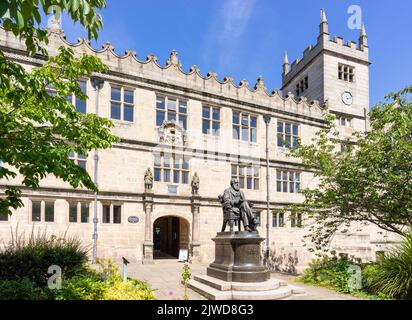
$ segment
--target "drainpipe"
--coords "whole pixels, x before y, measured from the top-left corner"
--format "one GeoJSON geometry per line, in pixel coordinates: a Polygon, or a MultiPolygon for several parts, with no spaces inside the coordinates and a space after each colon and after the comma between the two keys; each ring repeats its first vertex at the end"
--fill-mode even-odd
{"type": "Polygon", "coordinates": [[[271,116],[269,114],[265,114],[263,117],[266,125],[266,175],[266,190],[267,194],[266,199],[267,210],[266,227],[266,261],[268,262],[270,250],[269,247],[269,230],[270,208],[270,186],[269,165],[269,125],[271,120],[271,116]]]}
{"type": "MultiPolygon", "coordinates": [[[[92,237],[93,241],[93,255],[92,259],[93,264],[96,264],[97,258],[97,241],[98,235],[97,231],[98,217],[97,196],[97,192],[94,192],[94,216],[93,221],[94,229],[92,237]]],[[[99,94],[104,84],[104,80],[98,77],[94,76],[91,79],[92,85],[96,92],[95,99],[95,114],[98,115],[99,99],[99,94]]],[[[98,162],[99,158],[97,149],[95,149],[94,160],[94,183],[98,188],[98,162]]]]}

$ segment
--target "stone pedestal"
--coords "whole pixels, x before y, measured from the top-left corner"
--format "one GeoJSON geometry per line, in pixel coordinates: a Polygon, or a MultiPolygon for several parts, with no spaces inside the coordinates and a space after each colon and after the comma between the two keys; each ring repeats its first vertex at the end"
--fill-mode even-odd
{"type": "Polygon", "coordinates": [[[143,246],[143,257],[142,264],[153,264],[153,233],[152,222],[153,200],[153,191],[147,189],[143,197],[143,203],[145,214],[145,240],[143,246]]]}
{"type": "Polygon", "coordinates": [[[216,237],[212,239],[215,243],[215,260],[207,269],[207,275],[211,277],[230,282],[254,282],[254,283],[267,281],[270,277],[270,272],[262,265],[260,245],[264,238],[261,238],[257,232],[238,231],[240,232],[219,232],[216,237]]]}

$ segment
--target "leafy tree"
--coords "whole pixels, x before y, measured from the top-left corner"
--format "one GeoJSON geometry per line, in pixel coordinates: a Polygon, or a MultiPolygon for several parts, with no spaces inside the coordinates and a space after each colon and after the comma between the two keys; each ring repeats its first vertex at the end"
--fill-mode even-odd
{"type": "MultiPolygon", "coordinates": [[[[85,55],[76,58],[71,49],[61,47],[58,56],[49,58],[43,66],[27,71],[20,65],[11,61],[0,50],[0,159],[5,165],[0,166],[0,180],[15,178],[19,171],[24,186],[35,188],[39,187],[40,180],[51,174],[68,182],[73,187],[83,187],[96,191],[97,189],[87,171],[77,166],[68,156],[70,152],[85,154],[95,148],[108,148],[119,139],[110,133],[113,125],[110,121],[93,114],[84,114],[77,112],[72,104],[66,100],[73,94],[80,99],[87,99],[80,89],[77,80],[91,75],[96,72],[103,72],[107,69],[98,58],[85,55]],[[51,87],[55,93],[50,93],[51,87]]],[[[2,0],[0,4],[0,15],[5,29],[24,39],[29,53],[34,55],[36,52],[47,53],[42,44],[47,43],[47,32],[34,24],[41,22],[40,11],[46,14],[52,5],[56,5],[65,10],[74,21],[79,21],[89,32],[89,36],[95,37],[102,24],[100,16],[97,11],[105,6],[105,0],[41,0],[39,5],[39,0],[2,0]]],[[[11,214],[11,208],[17,209],[22,206],[21,197],[21,188],[16,186],[4,186],[5,196],[0,201],[0,214],[11,214]]]]}
{"type": "Polygon", "coordinates": [[[291,149],[291,156],[302,158],[302,163],[305,168],[312,171],[319,182],[318,186],[312,189],[308,188],[302,190],[306,200],[301,204],[293,207],[297,210],[303,210],[309,213],[314,222],[310,227],[308,236],[315,245],[315,249],[324,249],[337,231],[346,232],[352,223],[373,224],[384,230],[404,236],[408,230],[407,226],[412,224],[412,105],[411,99],[412,85],[397,93],[388,95],[385,102],[377,105],[370,113],[371,129],[366,133],[357,132],[345,142],[346,148],[341,149],[337,131],[330,116],[326,117],[327,126],[319,131],[314,139],[314,143],[310,145],[305,145],[299,142],[297,147],[291,149]]]}

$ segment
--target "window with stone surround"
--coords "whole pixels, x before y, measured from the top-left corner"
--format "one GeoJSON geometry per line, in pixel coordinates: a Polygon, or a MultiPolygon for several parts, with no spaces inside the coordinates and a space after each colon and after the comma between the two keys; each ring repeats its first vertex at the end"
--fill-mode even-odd
{"type": "Polygon", "coordinates": [[[113,86],[111,89],[111,119],[122,120],[128,122],[134,122],[134,90],[121,87],[117,87],[113,86]]]}
{"type": "Polygon", "coordinates": [[[292,212],[290,213],[290,217],[291,227],[294,228],[298,228],[302,227],[302,213],[292,212]]]}
{"type": "Polygon", "coordinates": [[[342,115],[340,115],[336,117],[336,123],[338,126],[345,127],[351,127],[352,119],[352,118],[342,115]]]}
{"type": "Polygon", "coordinates": [[[338,79],[350,82],[354,82],[354,69],[356,69],[352,66],[347,65],[338,63],[338,79]]]}
{"type": "Polygon", "coordinates": [[[156,101],[156,126],[161,126],[164,121],[174,121],[178,123],[183,129],[187,130],[187,103],[185,100],[181,99],[164,96],[157,96],[156,101]]]}
{"type": "Polygon", "coordinates": [[[237,111],[233,111],[232,118],[233,135],[233,139],[238,140],[249,142],[257,142],[257,117],[253,115],[246,113],[237,111]]]}
{"type": "Polygon", "coordinates": [[[122,220],[122,206],[121,204],[105,203],[104,205],[103,203],[103,208],[102,223],[107,224],[111,224],[109,223],[116,224],[121,224],[122,220]]]}
{"type": "Polygon", "coordinates": [[[277,146],[280,147],[290,148],[292,146],[297,146],[298,139],[299,135],[299,125],[287,122],[278,121],[277,126],[277,146]]]}
{"type": "Polygon", "coordinates": [[[284,227],[284,213],[283,211],[275,210],[272,214],[272,227],[284,227]]]}
{"type": "Polygon", "coordinates": [[[238,179],[240,188],[250,189],[255,190],[259,190],[259,166],[250,164],[231,164],[232,179],[238,179]]]}
{"type": "Polygon", "coordinates": [[[203,106],[202,109],[202,130],[203,134],[206,134],[215,136],[219,136],[220,134],[220,108],[208,106],[203,106]]]}
{"type": "Polygon", "coordinates": [[[300,191],[301,177],[301,173],[300,172],[277,169],[276,172],[276,191],[278,192],[291,193],[299,193],[300,191]]]}
{"type": "Polygon", "coordinates": [[[296,89],[295,90],[296,96],[298,96],[300,95],[307,90],[309,86],[308,83],[308,76],[305,76],[304,78],[299,81],[296,85],[296,89]]]}
{"type": "Polygon", "coordinates": [[[73,160],[78,166],[86,170],[87,159],[87,155],[83,155],[75,153],[76,152],[70,152],[69,154],[69,158],[73,160]]]}
{"type": "Polygon", "coordinates": [[[88,202],[84,202],[72,201],[70,202],[69,203],[69,222],[72,223],[89,223],[90,221],[90,203],[88,202]]]}
{"type": "Polygon", "coordinates": [[[54,222],[55,218],[54,201],[52,200],[32,200],[31,203],[31,221],[34,222],[54,222]]]}
{"type": "Polygon", "coordinates": [[[189,184],[189,160],[184,155],[162,153],[154,156],[154,181],[158,182],[162,182],[180,184],[189,184]]]}
{"type": "MultiPolygon", "coordinates": [[[[87,102],[74,94],[72,94],[67,97],[67,101],[69,101],[75,107],[78,112],[86,114],[87,112],[87,102]]],[[[80,87],[82,93],[87,96],[87,82],[84,80],[80,80],[78,81],[77,81],[80,87]]],[[[55,88],[49,85],[46,90],[50,96],[56,96],[57,92],[55,88]]]]}
{"type": "Polygon", "coordinates": [[[261,212],[259,211],[258,212],[257,211],[255,215],[256,225],[257,227],[261,226],[261,212]]]}

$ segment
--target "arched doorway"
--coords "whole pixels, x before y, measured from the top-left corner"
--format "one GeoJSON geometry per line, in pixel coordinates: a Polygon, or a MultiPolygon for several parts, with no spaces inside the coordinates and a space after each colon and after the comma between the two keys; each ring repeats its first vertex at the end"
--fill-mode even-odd
{"type": "Polygon", "coordinates": [[[153,251],[153,259],[178,259],[180,249],[189,249],[189,223],[185,219],[174,216],[164,216],[156,219],[153,225],[153,242],[154,246],[153,251]]]}

